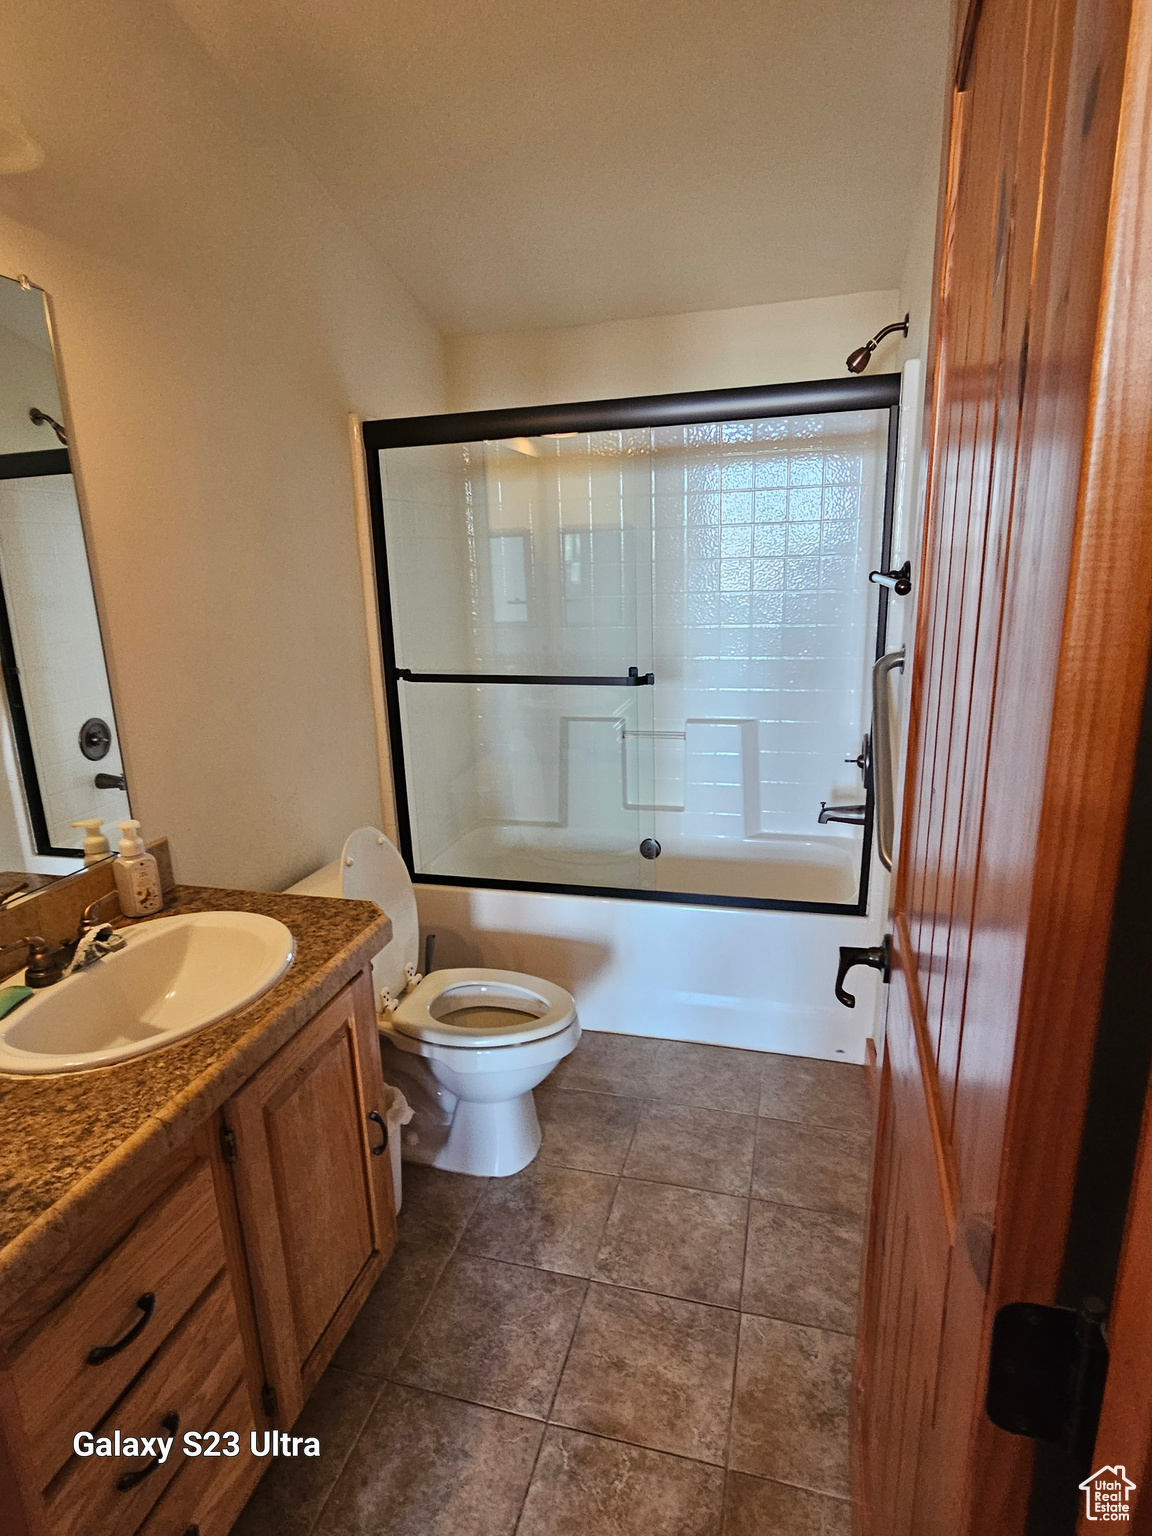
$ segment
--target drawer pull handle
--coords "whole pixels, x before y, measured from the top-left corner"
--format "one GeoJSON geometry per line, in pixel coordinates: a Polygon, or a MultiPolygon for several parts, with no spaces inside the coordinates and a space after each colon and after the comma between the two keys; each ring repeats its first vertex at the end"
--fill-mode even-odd
{"type": "Polygon", "coordinates": [[[115,1344],[97,1346],[91,1349],[86,1358],[89,1365],[97,1365],[111,1358],[130,1345],[141,1333],[153,1315],[156,1303],[156,1295],[152,1292],[146,1292],[137,1299],[136,1305],[143,1315],[115,1344]]]}
{"type": "Polygon", "coordinates": [[[371,1151],[373,1156],[381,1156],[388,1146],[388,1130],[385,1120],[377,1111],[373,1110],[368,1115],[368,1119],[378,1125],[382,1132],[382,1141],[377,1145],[372,1146],[371,1151]]]}
{"type": "MultiPolygon", "coordinates": [[[[130,1491],[137,1487],[156,1470],[163,1462],[158,1454],[146,1465],[140,1469],[122,1474],[117,1480],[116,1486],[119,1491],[130,1491]]],[[[161,1422],[163,1428],[174,1438],[179,1428],[180,1416],[178,1412],[173,1411],[165,1415],[161,1422]]]]}

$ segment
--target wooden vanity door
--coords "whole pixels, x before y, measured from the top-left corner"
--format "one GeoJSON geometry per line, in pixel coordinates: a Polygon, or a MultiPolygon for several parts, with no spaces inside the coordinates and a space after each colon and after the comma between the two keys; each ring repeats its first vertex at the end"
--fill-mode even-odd
{"type": "Polygon", "coordinates": [[[235,1179],[268,1378],[276,1396],[273,1421],[286,1428],[296,1417],[391,1253],[396,1231],[389,1154],[380,1151],[385,1131],[369,1114],[384,1116],[385,1100],[371,983],[366,971],[294,1037],[230,1102],[225,1117],[235,1139],[235,1179]]]}

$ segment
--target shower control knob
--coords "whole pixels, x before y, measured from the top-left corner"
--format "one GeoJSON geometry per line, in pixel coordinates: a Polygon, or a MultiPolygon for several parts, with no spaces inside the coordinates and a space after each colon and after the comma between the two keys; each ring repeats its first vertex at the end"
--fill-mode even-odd
{"type": "Polygon", "coordinates": [[[98,717],[92,717],[85,721],[79,731],[79,748],[84,757],[89,760],[98,761],[108,755],[112,741],[112,732],[107,722],[98,717]]]}
{"type": "Polygon", "coordinates": [[[661,852],[661,845],[654,837],[647,837],[639,844],[639,850],[642,856],[648,860],[653,860],[659,857],[661,852]]]}

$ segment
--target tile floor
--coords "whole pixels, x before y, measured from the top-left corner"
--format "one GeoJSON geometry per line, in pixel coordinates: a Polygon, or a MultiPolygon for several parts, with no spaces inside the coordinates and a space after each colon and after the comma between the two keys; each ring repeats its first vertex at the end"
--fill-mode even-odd
{"type": "Polygon", "coordinates": [[[395,1255],[311,1399],[295,1432],[321,1438],[321,1459],[274,1462],[234,1529],[243,1536],[848,1536],[848,1409],[871,1115],[863,1068],[635,1037],[588,1034],[537,1095],[544,1140],[537,1162],[510,1179],[485,1182],[405,1164],[400,1239],[395,1255]]]}

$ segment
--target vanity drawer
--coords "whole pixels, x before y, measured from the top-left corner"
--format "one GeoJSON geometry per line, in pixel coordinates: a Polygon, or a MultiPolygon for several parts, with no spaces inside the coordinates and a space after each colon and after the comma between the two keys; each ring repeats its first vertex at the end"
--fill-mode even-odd
{"type": "MultiPolygon", "coordinates": [[[[223,1272],[182,1320],[133,1387],[93,1433],[99,1438],[161,1436],[174,1439],[168,1458],[128,1490],[118,1487],[121,1477],[148,1468],[150,1460],[72,1456],[45,1492],[45,1507],[52,1536],[128,1536],[137,1531],[166,1488],[188,1462],[181,1447],[184,1430],[208,1427],[242,1379],[244,1363],[240,1332],[228,1276],[223,1272]],[[178,1422],[165,1427],[164,1419],[177,1415],[178,1422]]],[[[83,1420],[75,1419],[71,1428],[83,1427],[83,1420]]]]}
{"type": "Polygon", "coordinates": [[[186,1458],[182,1469],[163,1493],[139,1531],[139,1536],[185,1536],[192,1527],[202,1536],[225,1536],[269,1462],[252,1456],[249,1436],[256,1426],[246,1387],[239,1383],[208,1427],[221,1435],[234,1430],[240,1437],[240,1450],[237,1456],[186,1458]]]}
{"type": "Polygon", "coordinates": [[[226,1263],[210,1165],[200,1159],[142,1215],[127,1235],[65,1300],[58,1304],[11,1359],[9,1373],[22,1414],[39,1485],[43,1488],[71,1454],[73,1434],[98,1423],[226,1263]],[[123,1345],[98,1363],[89,1363],[89,1352],[96,1346],[123,1345]],[[155,1301],[138,1305],[149,1294],[155,1301]]]}

